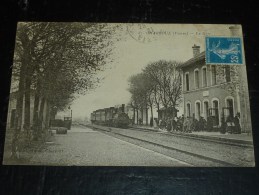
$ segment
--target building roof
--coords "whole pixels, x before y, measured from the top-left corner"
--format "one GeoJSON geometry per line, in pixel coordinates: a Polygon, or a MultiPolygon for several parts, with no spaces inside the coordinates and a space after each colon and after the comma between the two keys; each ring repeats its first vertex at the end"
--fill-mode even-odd
{"type": "Polygon", "coordinates": [[[204,59],[205,61],[205,51],[204,51],[200,53],[196,56],[183,63],[184,64],[180,65],[180,68],[183,68],[188,66],[196,62],[204,59]]]}

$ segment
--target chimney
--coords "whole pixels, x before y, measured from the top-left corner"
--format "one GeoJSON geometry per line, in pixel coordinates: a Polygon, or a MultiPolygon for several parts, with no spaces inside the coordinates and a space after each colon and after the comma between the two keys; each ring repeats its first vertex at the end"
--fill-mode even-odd
{"type": "Polygon", "coordinates": [[[200,55],[200,46],[197,46],[195,43],[193,47],[192,46],[193,50],[193,57],[196,57],[199,53],[200,55]]]}
{"type": "Polygon", "coordinates": [[[233,25],[235,26],[230,26],[229,28],[231,36],[237,37],[235,36],[240,36],[240,27],[237,25],[233,25]]]}

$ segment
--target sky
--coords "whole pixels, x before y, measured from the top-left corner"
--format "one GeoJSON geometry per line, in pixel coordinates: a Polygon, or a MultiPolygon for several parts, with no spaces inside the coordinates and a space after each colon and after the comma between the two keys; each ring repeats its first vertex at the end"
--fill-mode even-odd
{"type": "MultiPolygon", "coordinates": [[[[123,28],[113,33],[115,37],[119,33],[123,38],[119,41],[115,42],[112,54],[113,62],[106,65],[106,69],[97,75],[104,78],[100,84],[95,90],[89,91],[86,95],[80,96],[72,103],[71,108],[73,111],[73,118],[81,118],[90,117],[90,113],[98,109],[109,107],[120,104],[127,104],[130,100],[130,93],[127,91],[128,87],[128,80],[132,75],[140,73],[145,66],[149,63],[161,60],[174,60],[184,62],[193,57],[192,46],[195,44],[201,47],[200,52],[204,51],[204,41],[205,36],[229,36],[229,25],[202,25],[164,24],[121,24],[123,28]],[[147,32],[153,32],[151,34],[147,32]]],[[[70,110],[58,114],[61,115],[70,115],[70,110]]]]}

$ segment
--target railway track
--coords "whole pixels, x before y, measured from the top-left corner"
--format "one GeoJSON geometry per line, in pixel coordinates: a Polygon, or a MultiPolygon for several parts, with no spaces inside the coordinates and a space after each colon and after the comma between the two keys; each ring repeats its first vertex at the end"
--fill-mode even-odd
{"type": "MultiPolygon", "coordinates": [[[[253,143],[251,142],[239,140],[237,144],[236,140],[224,139],[225,138],[215,137],[210,138],[210,137],[201,136],[190,134],[181,133],[173,132],[167,132],[166,134],[170,136],[184,137],[185,138],[198,140],[202,141],[209,142],[217,143],[231,146],[244,147],[254,148],[253,147],[253,143]]],[[[133,127],[134,128],[129,128],[129,129],[138,131],[139,130],[147,132],[155,132],[159,133],[159,131],[151,129],[147,129],[143,128],[133,127]]]]}
{"type": "Polygon", "coordinates": [[[150,141],[145,139],[139,138],[135,136],[126,135],[118,132],[114,132],[112,128],[96,126],[88,126],[88,127],[106,134],[128,142],[159,153],[176,159],[186,163],[190,165],[190,166],[203,167],[212,167],[210,166],[219,167],[238,167],[241,165],[230,162],[227,162],[223,160],[214,158],[200,154],[195,153],[184,150],[170,146],[165,145],[155,142],[150,141]]]}

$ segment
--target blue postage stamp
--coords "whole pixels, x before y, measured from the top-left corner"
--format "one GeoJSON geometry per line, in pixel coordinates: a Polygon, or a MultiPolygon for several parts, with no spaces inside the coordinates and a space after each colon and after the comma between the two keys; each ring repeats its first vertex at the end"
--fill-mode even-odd
{"type": "Polygon", "coordinates": [[[234,65],[243,64],[242,46],[242,42],[240,38],[238,37],[206,37],[206,64],[215,64],[234,65]]]}

